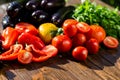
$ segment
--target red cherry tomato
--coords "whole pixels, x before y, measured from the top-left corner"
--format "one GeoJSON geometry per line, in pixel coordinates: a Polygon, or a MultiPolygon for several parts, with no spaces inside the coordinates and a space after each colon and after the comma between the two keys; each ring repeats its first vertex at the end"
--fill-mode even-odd
{"type": "Polygon", "coordinates": [[[119,44],[118,40],[115,38],[111,36],[107,36],[103,41],[104,45],[109,48],[117,48],[119,44]]]}
{"type": "Polygon", "coordinates": [[[88,32],[90,30],[90,26],[86,23],[84,22],[80,22],[76,25],[78,30],[78,31],[84,33],[88,32]]]}
{"type": "Polygon", "coordinates": [[[52,39],[52,45],[56,47],[57,48],[59,52],[66,52],[70,51],[70,50],[72,46],[72,42],[70,38],[68,36],[64,35],[59,35],[55,37],[52,39]]]}
{"type": "Polygon", "coordinates": [[[72,37],[72,41],[73,47],[81,46],[84,45],[85,41],[86,43],[86,36],[82,33],[77,33],[76,35],[72,37]]]}
{"type": "Polygon", "coordinates": [[[21,50],[18,55],[18,61],[23,64],[27,64],[31,62],[32,62],[33,55],[32,54],[32,53],[25,50],[21,50]]]}
{"type": "Polygon", "coordinates": [[[99,43],[103,41],[106,36],[106,33],[104,29],[100,26],[96,25],[91,25],[90,27],[91,29],[87,32],[86,36],[88,36],[86,38],[88,39],[93,38],[97,39],[97,40],[99,43]]]}
{"type": "Polygon", "coordinates": [[[93,38],[89,39],[91,40],[86,41],[86,48],[88,49],[88,53],[93,54],[97,54],[97,53],[99,50],[99,44],[97,40],[93,38]]]}
{"type": "Polygon", "coordinates": [[[74,48],[72,52],[72,56],[77,60],[79,61],[84,60],[86,60],[88,53],[88,51],[85,47],[79,46],[75,48],[74,48]]]}
{"type": "Polygon", "coordinates": [[[63,30],[64,34],[70,37],[74,36],[77,32],[76,24],[78,23],[76,20],[72,19],[68,19],[66,20],[65,20],[62,27],[63,27],[63,30]]]}

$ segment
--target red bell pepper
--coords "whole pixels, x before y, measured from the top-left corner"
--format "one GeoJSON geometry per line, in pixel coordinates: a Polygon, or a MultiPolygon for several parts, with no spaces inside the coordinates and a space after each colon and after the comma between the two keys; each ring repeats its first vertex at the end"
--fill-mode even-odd
{"type": "Polygon", "coordinates": [[[25,45],[27,44],[28,45],[32,45],[30,44],[35,45],[33,46],[37,49],[40,49],[41,50],[45,45],[42,40],[38,37],[29,33],[22,33],[18,38],[18,43],[25,45]]]}
{"type": "Polygon", "coordinates": [[[23,22],[19,22],[21,23],[16,24],[15,28],[20,34],[24,32],[26,32],[34,35],[38,35],[38,30],[39,29],[35,28],[36,27],[31,24],[23,22]]]}
{"type": "Polygon", "coordinates": [[[5,50],[10,48],[10,46],[14,44],[16,41],[19,35],[19,32],[13,28],[9,27],[7,27],[7,28],[3,30],[2,37],[3,35],[2,45],[5,50]]]}
{"type": "Polygon", "coordinates": [[[26,50],[22,50],[18,52],[18,61],[23,64],[30,64],[28,63],[32,62],[33,55],[32,54],[32,53],[26,50]]]}
{"type": "Polygon", "coordinates": [[[58,52],[57,48],[53,47],[55,46],[49,45],[45,46],[42,50],[36,49],[33,45],[29,45],[29,50],[27,47],[27,50],[31,51],[31,52],[33,55],[32,61],[37,62],[43,62],[47,60],[52,57],[56,56],[58,52]],[[30,48],[31,48],[31,49],[30,50],[30,48]]]}
{"type": "Polygon", "coordinates": [[[12,45],[9,50],[5,52],[0,55],[0,60],[13,60],[17,59],[18,55],[18,52],[22,50],[23,48],[24,47],[20,44],[14,44],[16,45],[12,45]]]}

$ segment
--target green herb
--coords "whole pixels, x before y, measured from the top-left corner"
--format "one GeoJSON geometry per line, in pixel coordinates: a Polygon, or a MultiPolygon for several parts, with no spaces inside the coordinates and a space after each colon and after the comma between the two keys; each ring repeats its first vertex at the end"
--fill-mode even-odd
{"type": "Polygon", "coordinates": [[[106,31],[107,35],[112,36],[118,38],[120,38],[120,15],[118,14],[118,10],[117,8],[113,10],[110,9],[106,7],[104,7],[100,5],[96,5],[96,4],[91,2],[88,0],[87,0],[82,4],[77,5],[75,10],[74,11],[73,15],[72,16],[73,18],[79,21],[83,21],[86,22],[91,25],[92,24],[97,24],[103,27],[106,31]]]}

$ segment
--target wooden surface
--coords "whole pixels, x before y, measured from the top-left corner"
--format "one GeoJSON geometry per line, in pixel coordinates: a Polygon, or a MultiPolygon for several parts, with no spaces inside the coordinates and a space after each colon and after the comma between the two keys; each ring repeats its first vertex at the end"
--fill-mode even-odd
{"type": "MultiPolygon", "coordinates": [[[[3,62],[6,64],[2,67],[4,68],[0,68],[0,80],[120,80],[120,45],[117,49],[113,50],[100,50],[98,54],[96,55],[89,55],[87,60],[84,62],[77,62],[70,57],[64,56],[65,57],[59,56],[57,56],[48,60],[48,61],[41,63],[32,63],[28,65],[22,65],[17,62],[18,61],[3,62]]],[[[79,0],[68,0],[70,5],[71,4],[80,3],[79,0]]],[[[98,0],[97,3],[106,5],[98,0]]],[[[2,9],[0,7],[0,12],[4,8],[6,7],[2,6],[1,5],[2,9]]],[[[3,15],[2,12],[0,14],[1,19],[3,15]]]]}

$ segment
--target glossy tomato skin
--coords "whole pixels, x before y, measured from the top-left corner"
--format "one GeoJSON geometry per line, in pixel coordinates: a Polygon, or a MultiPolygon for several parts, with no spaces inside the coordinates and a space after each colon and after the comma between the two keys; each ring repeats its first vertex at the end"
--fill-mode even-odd
{"type": "Polygon", "coordinates": [[[63,27],[63,33],[68,36],[70,37],[74,36],[77,32],[77,28],[76,25],[78,22],[76,20],[72,19],[69,19],[65,20],[62,27],[63,27]]]}
{"type": "Polygon", "coordinates": [[[85,45],[87,49],[90,54],[97,54],[99,50],[99,44],[97,40],[93,38],[89,39],[87,42],[86,40],[86,45],[85,45]]]}
{"type": "Polygon", "coordinates": [[[100,44],[104,39],[106,37],[106,33],[104,29],[100,26],[96,25],[92,25],[91,24],[90,29],[86,34],[87,38],[86,36],[87,39],[93,38],[97,39],[97,40],[100,44]]]}
{"type": "Polygon", "coordinates": [[[72,52],[72,54],[73,58],[74,58],[79,61],[81,61],[86,60],[86,59],[88,55],[88,51],[85,47],[79,46],[77,47],[75,47],[72,52]]]}
{"type": "Polygon", "coordinates": [[[68,36],[64,35],[59,35],[55,37],[52,39],[52,45],[56,47],[58,50],[58,52],[66,52],[70,51],[70,50],[72,46],[72,42],[70,38],[68,36]]]}
{"type": "Polygon", "coordinates": [[[84,22],[80,22],[76,24],[76,26],[79,32],[85,33],[89,31],[90,30],[90,26],[86,23],[84,22]]]}
{"type": "Polygon", "coordinates": [[[111,36],[107,36],[103,41],[103,44],[108,48],[117,48],[119,44],[119,41],[115,38],[111,36]]]}
{"type": "Polygon", "coordinates": [[[86,36],[82,33],[77,33],[76,35],[72,37],[72,41],[73,47],[82,46],[83,46],[86,41],[86,36]]]}

